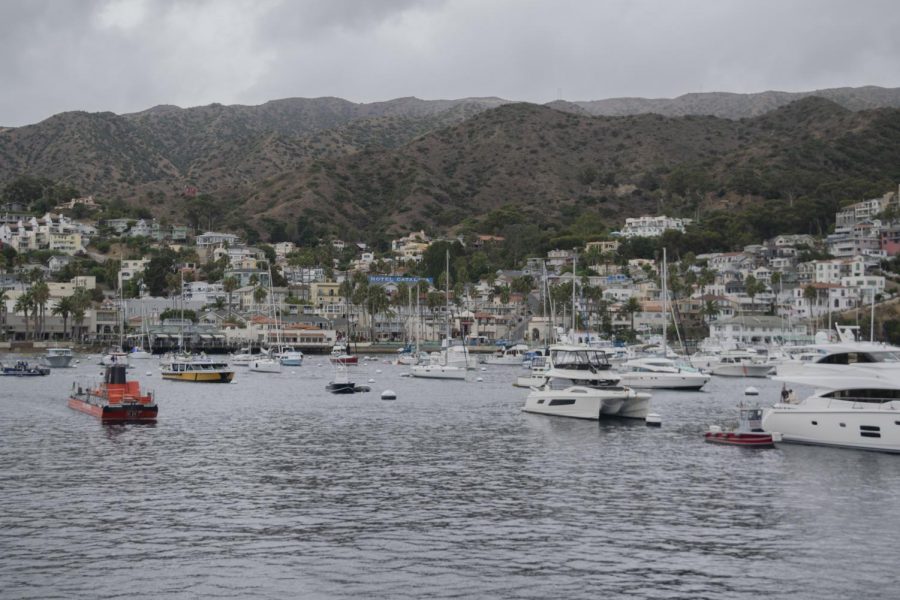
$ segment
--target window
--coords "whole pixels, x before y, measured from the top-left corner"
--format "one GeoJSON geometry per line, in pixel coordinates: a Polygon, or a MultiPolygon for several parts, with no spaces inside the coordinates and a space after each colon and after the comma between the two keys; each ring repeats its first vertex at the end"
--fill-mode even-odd
{"type": "Polygon", "coordinates": [[[547,406],[554,406],[571,405],[575,404],[576,400],[574,399],[551,399],[547,406]]]}

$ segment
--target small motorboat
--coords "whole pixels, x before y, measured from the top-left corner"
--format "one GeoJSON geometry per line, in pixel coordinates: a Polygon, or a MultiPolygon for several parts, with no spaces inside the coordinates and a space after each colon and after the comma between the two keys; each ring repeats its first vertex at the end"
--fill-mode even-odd
{"type": "Polygon", "coordinates": [[[716,425],[710,425],[704,437],[706,442],[752,448],[775,448],[775,442],[781,442],[781,437],[779,433],[766,432],[762,428],[762,422],[763,410],[758,407],[747,407],[742,402],[739,406],[739,418],[738,425],[735,429],[726,430],[716,425]]]}
{"type": "Polygon", "coordinates": [[[62,347],[57,347],[53,348],[48,348],[46,353],[43,359],[46,366],[53,368],[64,368],[69,367],[74,357],[74,355],[71,349],[62,347]]]}
{"type": "Polygon", "coordinates": [[[68,407],[99,418],[104,422],[156,422],[158,407],[151,393],[142,394],[139,382],[126,380],[126,367],[123,363],[106,366],[103,383],[93,388],[86,388],[73,383],[73,391],[68,400],[68,407]]]}
{"type": "Polygon", "coordinates": [[[347,365],[340,363],[335,363],[336,369],[334,380],[330,382],[326,385],[326,391],[335,394],[350,394],[370,391],[370,387],[358,385],[350,381],[349,372],[347,365]]]}
{"type": "Polygon", "coordinates": [[[343,344],[336,344],[332,349],[330,357],[330,361],[334,364],[350,365],[354,365],[358,364],[358,356],[350,354],[347,346],[343,344]]]}
{"type": "Polygon", "coordinates": [[[45,376],[50,374],[50,368],[41,366],[31,366],[28,362],[20,360],[16,362],[14,366],[5,366],[0,363],[0,375],[5,376],[27,377],[30,376],[45,376]]]}

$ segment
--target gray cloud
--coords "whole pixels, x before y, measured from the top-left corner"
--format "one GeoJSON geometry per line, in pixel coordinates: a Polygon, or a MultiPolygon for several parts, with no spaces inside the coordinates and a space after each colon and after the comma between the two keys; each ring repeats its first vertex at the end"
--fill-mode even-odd
{"type": "Polygon", "coordinates": [[[891,1],[805,0],[786,2],[771,0],[633,0],[580,1],[476,0],[333,0],[327,3],[311,0],[89,0],[74,2],[43,0],[4,0],[0,10],[0,125],[23,125],[66,110],[132,112],[163,103],[190,106],[213,102],[254,104],[283,97],[336,95],[357,101],[373,101],[411,95],[432,99],[492,95],[541,103],[557,98],[584,100],[628,95],[669,97],[692,91],[750,92],[771,89],[794,91],[827,87],[900,84],[900,12],[891,1]]]}

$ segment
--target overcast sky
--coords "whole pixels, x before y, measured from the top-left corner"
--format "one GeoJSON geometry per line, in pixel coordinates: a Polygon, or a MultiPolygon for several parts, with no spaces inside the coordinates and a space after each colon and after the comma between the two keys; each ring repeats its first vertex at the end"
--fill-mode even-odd
{"type": "Polygon", "coordinates": [[[410,95],[426,99],[495,96],[524,101],[589,100],[623,96],[670,97],[697,91],[757,92],[772,89],[791,91],[860,85],[900,86],[900,4],[894,0],[358,0],[0,0],[0,125],[14,126],[37,122],[55,113],[71,110],[135,112],[157,105],[256,104],[278,98],[336,96],[363,103],[410,95]]]}

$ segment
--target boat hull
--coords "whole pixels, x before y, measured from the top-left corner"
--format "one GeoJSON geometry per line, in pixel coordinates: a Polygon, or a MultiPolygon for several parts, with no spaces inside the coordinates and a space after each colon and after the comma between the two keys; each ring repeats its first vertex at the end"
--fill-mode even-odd
{"type": "Polygon", "coordinates": [[[45,376],[50,374],[50,369],[46,367],[30,367],[30,366],[24,369],[5,368],[0,372],[0,376],[24,377],[45,376]]]}
{"type": "Polygon", "coordinates": [[[125,404],[114,406],[93,404],[73,396],[69,398],[68,403],[69,408],[98,418],[104,422],[153,422],[157,420],[158,409],[157,405],[125,404]]]}
{"type": "Polygon", "coordinates": [[[410,373],[413,377],[422,378],[457,380],[466,380],[466,369],[461,367],[429,364],[427,365],[417,365],[412,367],[410,373]]]}
{"type": "Polygon", "coordinates": [[[763,378],[767,376],[773,367],[765,364],[727,364],[723,365],[713,365],[710,370],[713,375],[729,377],[744,377],[763,378]]]}
{"type": "Polygon", "coordinates": [[[71,355],[55,355],[53,356],[44,356],[44,361],[47,366],[51,368],[69,368],[74,357],[71,355]]]}
{"type": "Polygon", "coordinates": [[[650,395],[634,392],[624,388],[604,390],[576,386],[563,390],[533,390],[527,398],[523,411],[532,413],[591,420],[599,420],[605,418],[627,418],[644,419],[648,413],[650,395]]]}
{"type": "Polygon", "coordinates": [[[282,364],[279,361],[263,359],[264,360],[255,360],[250,362],[248,366],[249,370],[253,372],[270,373],[280,373],[282,364]]]}
{"type": "Polygon", "coordinates": [[[773,437],[770,433],[718,432],[707,432],[705,435],[705,441],[709,443],[737,446],[751,448],[775,448],[773,437]]]}
{"type": "Polygon", "coordinates": [[[177,381],[197,382],[210,383],[230,383],[234,377],[234,372],[162,372],[162,379],[177,381]]]}
{"type": "Polygon", "coordinates": [[[629,387],[641,389],[664,389],[694,391],[699,391],[709,380],[710,376],[695,374],[673,374],[635,373],[623,372],[619,383],[629,387]]]}
{"type": "Polygon", "coordinates": [[[358,357],[354,355],[349,355],[345,356],[333,356],[329,358],[332,364],[354,365],[358,364],[358,357]]]}
{"type": "Polygon", "coordinates": [[[828,409],[824,407],[806,411],[802,406],[779,403],[765,411],[762,423],[763,429],[769,432],[779,431],[784,442],[812,445],[819,445],[894,453],[900,453],[900,428],[897,424],[900,419],[897,412],[890,410],[868,410],[861,408],[828,409]]]}

